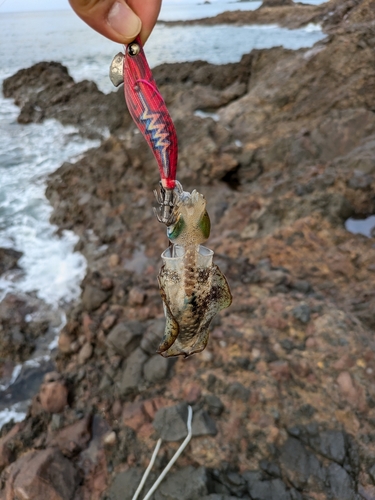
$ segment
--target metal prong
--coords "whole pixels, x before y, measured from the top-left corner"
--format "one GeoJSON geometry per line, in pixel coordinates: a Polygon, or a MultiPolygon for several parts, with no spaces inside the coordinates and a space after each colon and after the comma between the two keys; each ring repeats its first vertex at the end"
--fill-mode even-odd
{"type": "Polygon", "coordinates": [[[109,76],[112,83],[115,87],[117,87],[123,83],[124,79],[123,67],[124,55],[122,52],[119,52],[113,59],[110,66],[109,76]]]}
{"type": "Polygon", "coordinates": [[[154,207],[154,213],[157,218],[159,222],[163,223],[168,226],[169,226],[176,222],[175,208],[178,198],[178,193],[173,189],[165,189],[160,182],[160,191],[154,189],[154,194],[157,201],[160,206],[156,210],[154,207]]]}

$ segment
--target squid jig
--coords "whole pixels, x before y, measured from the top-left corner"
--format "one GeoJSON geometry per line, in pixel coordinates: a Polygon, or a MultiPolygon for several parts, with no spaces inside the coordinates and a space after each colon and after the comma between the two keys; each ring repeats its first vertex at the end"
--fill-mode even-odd
{"type": "Polygon", "coordinates": [[[201,245],[208,239],[210,232],[210,221],[206,208],[206,201],[203,195],[194,190],[190,193],[184,191],[181,185],[176,179],[178,148],[175,128],[164,101],[157,87],[146,59],[139,36],[133,42],[125,46],[125,54],[120,53],[115,56],[110,67],[110,78],[115,87],[123,83],[125,98],[130,114],[149,145],[157,161],[161,178],[159,191],[154,191],[159,207],[154,210],[158,221],[166,225],[170,245],[162,254],[163,265],[158,276],[159,286],[166,318],[165,332],[158,349],[159,353],[165,357],[181,355],[186,356],[202,351],[206,347],[209,335],[208,331],[211,320],[217,312],[229,306],[232,300],[230,290],[227,282],[217,265],[213,264],[213,251],[201,245]]]}

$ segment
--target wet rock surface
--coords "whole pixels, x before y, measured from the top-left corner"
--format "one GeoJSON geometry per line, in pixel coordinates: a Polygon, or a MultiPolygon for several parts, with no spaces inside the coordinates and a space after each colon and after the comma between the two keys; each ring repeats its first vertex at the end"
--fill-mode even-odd
{"type": "Polygon", "coordinates": [[[0,275],[10,270],[17,269],[18,267],[18,260],[22,257],[22,253],[13,249],[9,248],[0,248],[0,275]]]}
{"type": "MultiPolygon", "coordinates": [[[[3,493],[15,490],[15,475],[34,454],[59,465],[59,476],[48,476],[49,498],[100,499],[131,498],[160,435],[163,442],[148,485],[157,477],[186,435],[187,405],[193,406],[193,439],[153,497],[158,499],[343,500],[374,499],[375,373],[374,315],[375,305],[375,239],[349,233],[343,228],[346,217],[375,214],[374,113],[374,12],[372,0],[352,1],[319,6],[262,7],[261,11],[305,12],[305,19],[316,8],[330,36],[312,48],[293,51],[280,48],[253,51],[236,64],[216,66],[201,62],[156,67],[155,75],[175,121],[180,143],[179,178],[186,189],[196,188],[206,196],[213,226],[209,245],[231,286],[234,304],[214,319],[207,349],[199,355],[169,363],[154,355],[164,330],[163,310],[156,277],[167,242],[163,227],[154,220],[151,209],[158,173],[154,160],[131,122],[118,93],[103,97],[90,83],[78,88],[59,64],[36,66],[7,81],[3,90],[23,106],[37,102],[45,115],[28,114],[34,120],[54,116],[69,124],[82,112],[82,133],[97,133],[95,127],[109,127],[112,135],[74,164],[66,163],[49,178],[47,193],[53,207],[52,222],[75,231],[81,237],[77,247],[88,259],[89,269],[82,285],[82,301],[72,308],[60,336],[57,368],[68,394],[60,413],[48,411],[35,396],[26,419],[19,427],[4,426],[0,443],[3,493]],[[193,115],[198,110],[217,110],[219,121],[193,115]],[[56,487],[68,471],[72,480],[60,490],[56,487]],[[63,92],[61,100],[52,101],[58,84],[63,92]],[[329,8],[333,14],[326,21],[321,11],[329,8]]],[[[23,306],[10,296],[14,317],[0,306],[0,319],[4,334],[1,346],[23,359],[26,341],[16,349],[18,331],[28,334],[23,306]]],[[[21,486],[32,493],[40,483],[37,476],[21,486]]]]}

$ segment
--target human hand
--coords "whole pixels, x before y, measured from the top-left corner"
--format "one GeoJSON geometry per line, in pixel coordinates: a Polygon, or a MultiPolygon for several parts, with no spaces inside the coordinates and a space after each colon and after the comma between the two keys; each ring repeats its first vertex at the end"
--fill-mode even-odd
{"type": "Polygon", "coordinates": [[[139,33],[143,43],[145,43],[155,25],[160,9],[162,0],[126,0],[89,0],[69,0],[73,9],[80,18],[96,31],[115,42],[126,44],[134,40],[139,33]]]}

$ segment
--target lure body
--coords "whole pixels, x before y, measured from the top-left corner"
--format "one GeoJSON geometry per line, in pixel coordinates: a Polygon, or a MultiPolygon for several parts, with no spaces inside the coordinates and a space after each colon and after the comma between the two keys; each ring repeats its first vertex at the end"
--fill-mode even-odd
{"type": "Polygon", "coordinates": [[[200,245],[208,238],[210,230],[210,223],[206,208],[206,202],[203,196],[195,190],[191,193],[184,193],[180,196],[175,208],[175,216],[176,222],[167,229],[168,237],[175,247],[170,247],[164,254],[164,264],[160,272],[158,279],[166,317],[166,326],[164,335],[157,351],[164,357],[182,355],[187,356],[201,351],[206,347],[209,335],[208,330],[211,320],[217,312],[227,307],[231,304],[232,299],[228,283],[218,267],[212,263],[213,252],[200,245]]]}
{"type": "Polygon", "coordinates": [[[123,71],[125,99],[131,116],[148,143],[158,163],[163,188],[170,190],[175,187],[176,172],[178,155],[177,138],[175,128],[164,101],[158,90],[151,71],[146,59],[139,37],[135,41],[127,45],[123,62],[123,71]]]}

